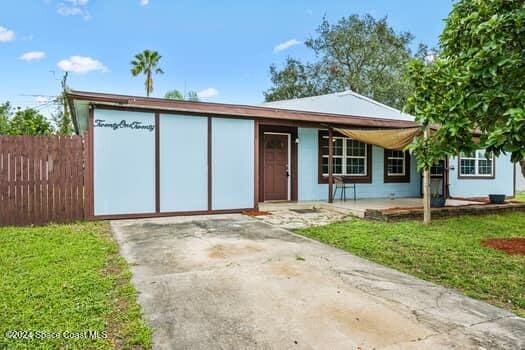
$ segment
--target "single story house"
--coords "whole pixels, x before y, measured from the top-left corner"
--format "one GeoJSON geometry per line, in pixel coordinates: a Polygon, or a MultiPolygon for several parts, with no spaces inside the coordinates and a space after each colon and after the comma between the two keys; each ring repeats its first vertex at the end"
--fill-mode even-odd
{"type": "MultiPolygon", "coordinates": [[[[79,91],[69,91],[68,97],[73,113],[74,124],[79,134],[86,134],[88,157],[87,180],[88,216],[95,218],[116,218],[237,212],[257,208],[261,201],[333,201],[333,177],[356,184],[358,198],[421,197],[421,174],[417,172],[415,159],[406,150],[381,148],[392,133],[412,132],[420,128],[412,116],[350,91],[340,93],[268,103],[256,106],[184,101],[79,91]],[[375,138],[366,133],[379,132],[375,138]]],[[[498,192],[513,197],[515,189],[514,165],[506,155],[489,158],[481,151],[447,159],[431,170],[433,191],[448,197],[478,197],[498,192]]]]}

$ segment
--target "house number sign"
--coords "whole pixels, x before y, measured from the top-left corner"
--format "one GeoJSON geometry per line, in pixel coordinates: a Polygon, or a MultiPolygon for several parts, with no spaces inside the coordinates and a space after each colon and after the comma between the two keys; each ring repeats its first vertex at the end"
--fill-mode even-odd
{"type": "Polygon", "coordinates": [[[135,130],[146,130],[151,132],[155,129],[155,125],[149,124],[142,124],[142,122],[136,121],[131,121],[129,122],[125,120],[121,120],[120,122],[106,122],[106,120],[100,119],[96,119],[94,122],[94,127],[110,128],[113,130],[122,129],[127,128],[135,130]]]}

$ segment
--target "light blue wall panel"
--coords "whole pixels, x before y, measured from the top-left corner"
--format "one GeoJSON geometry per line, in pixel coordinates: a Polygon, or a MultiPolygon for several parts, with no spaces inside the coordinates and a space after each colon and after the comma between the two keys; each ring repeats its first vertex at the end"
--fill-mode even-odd
{"type": "Polygon", "coordinates": [[[160,115],[160,206],[161,212],[191,211],[207,210],[207,117],[182,116],[176,115],[160,115]]]}
{"type": "Polygon", "coordinates": [[[94,209],[96,215],[144,213],[150,213],[155,211],[155,146],[154,115],[149,113],[96,109],[94,115],[94,209]]]}
{"type": "Polygon", "coordinates": [[[457,157],[449,158],[449,165],[454,167],[454,170],[450,170],[449,187],[451,197],[475,197],[486,196],[489,194],[506,194],[508,197],[513,195],[514,180],[513,175],[514,169],[514,165],[510,160],[510,155],[502,155],[496,159],[495,166],[495,179],[458,179],[458,162],[457,157]]]}
{"type": "MultiPolygon", "coordinates": [[[[298,128],[299,143],[298,148],[298,200],[328,200],[328,184],[318,184],[318,129],[310,128],[298,128]]],[[[415,158],[411,159],[411,183],[384,183],[384,150],[379,147],[373,146],[372,161],[372,184],[357,184],[357,198],[384,198],[388,197],[392,194],[396,197],[420,197],[420,176],[417,172],[415,158]]]]}
{"type": "Polygon", "coordinates": [[[251,208],[254,206],[254,124],[253,120],[249,120],[222,118],[212,118],[212,210],[230,209],[251,208]]]}

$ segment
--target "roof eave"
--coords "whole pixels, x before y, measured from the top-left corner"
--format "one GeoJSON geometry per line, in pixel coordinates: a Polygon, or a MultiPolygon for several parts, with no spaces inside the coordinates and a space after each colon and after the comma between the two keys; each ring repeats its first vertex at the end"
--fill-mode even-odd
{"type": "Polygon", "coordinates": [[[347,125],[366,127],[403,128],[419,126],[419,124],[411,121],[345,115],[303,111],[266,107],[215,103],[173,100],[167,99],[108,94],[77,91],[68,91],[68,98],[72,100],[81,100],[99,104],[117,105],[118,106],[171,111],[209,114],[229,116],[238,116],[269,119],[280,119],[282,120],[347,125]]]}

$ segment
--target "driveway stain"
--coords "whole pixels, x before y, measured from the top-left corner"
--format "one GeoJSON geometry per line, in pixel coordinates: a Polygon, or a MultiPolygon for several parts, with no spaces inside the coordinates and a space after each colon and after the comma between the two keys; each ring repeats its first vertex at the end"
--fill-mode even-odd
{"type": "Polygon", "coordinates": [[[226,245],[222,244],[218,244],[211,247],[209,250],[208,256],[213,259],[225,259],[237,256],[247,255],[259,252],[265,250],[260,246],[254,244],[236,245],[232,244],[226,245]]]}

